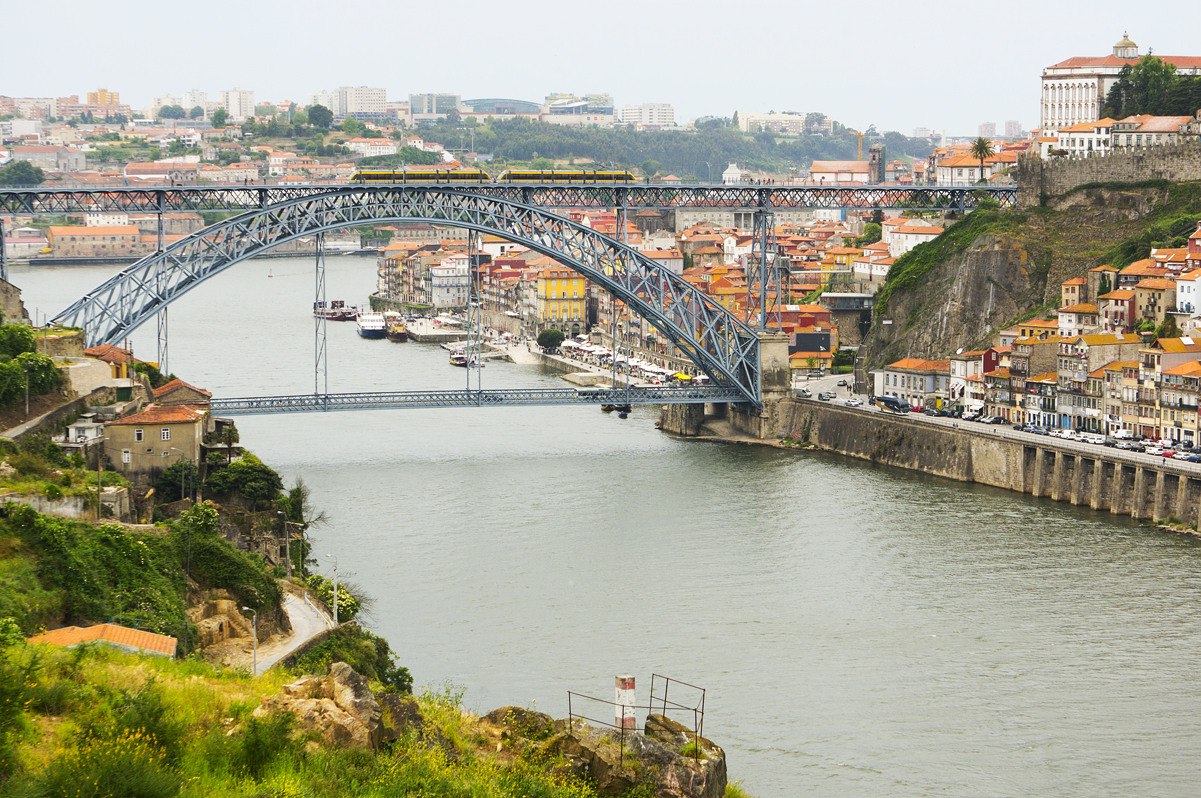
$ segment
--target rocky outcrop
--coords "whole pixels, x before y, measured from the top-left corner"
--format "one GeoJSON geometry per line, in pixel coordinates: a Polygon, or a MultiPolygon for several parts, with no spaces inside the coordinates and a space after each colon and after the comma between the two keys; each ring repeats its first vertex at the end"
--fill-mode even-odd
{"type": "Polygon", "coordinates": [[[1082,188],[1055,200],[1051,207],[1036,210],[991,212],[991,216],[971,216],[925,247],[936,247],[901,257],[880,296],[888,299],[877,311],[862,350],[870,369],[904,357],[944,358],[962,348],[969,349],[994,341],[996,332],[1032,316],[1038,310],[1059,307],[1061,281],[1085,275],[1088,269],[1103,263],[1109,253],[1121,250],[1145,235],[1149,226],[1178,215],[1201,211],[1196,186],[1158,186],[1082,188]],[[941,247],[946,251],[935,264],[925,264],[914,278],[915,261],[926,260],[941,247]],[[952,244],[956,235],[966,238],[952,244]]]}
{"type": "Polygon", "coordinates": [[[252,633],[252,625],[241,613],[237,603],[227,592],[219,590],[205,592],[188,611],[189,620],[196,625],[199,636],[199,647],[204,648],[222,643],[232,638],[250,637],[252,633]]]}
{"type": "Polygon", "coordinates": [[[575,721],[569,730],[566,721],[554,721],[555,733],[541,747],[543,751],[562,757],[571,773],[592,783],[600,796],[618,796],[642,784],[652,785],[656,798],[723,798],[727,782],[726,759],[723,749],[704,737],[696,738],[691,729],[660,715],[650,715],[642,732],[627,732],[623,740],[619,733],[610,729],[599,730],[582,721],[575,721]]]}
{"type": "Polygon", "coordinates": [[[344,662],[335,662],[324,677],[306,676],[283,687],[282,694],[267,698],[253,713],[258,717],[280,712],[294,715],[298,734],[304,736],[313,732],[327,747],[377,749],[408,731],[422,733],[426,727],[415,700],[411,697],[388,694],[374,695],[365,678],[344,662]]]}

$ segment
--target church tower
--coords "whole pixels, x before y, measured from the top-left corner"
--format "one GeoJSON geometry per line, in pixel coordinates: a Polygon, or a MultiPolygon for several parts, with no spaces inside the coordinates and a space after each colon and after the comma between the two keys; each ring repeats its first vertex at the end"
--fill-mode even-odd
{"type": "Polygon", "coordinates": [[[1114,45],[1113,53],[1116,57],[1128,60],[1137,60],[1139,56],[1138,46],[1130,39],[1127,32],[1124,32],[1122,39],[1114,45]]]}

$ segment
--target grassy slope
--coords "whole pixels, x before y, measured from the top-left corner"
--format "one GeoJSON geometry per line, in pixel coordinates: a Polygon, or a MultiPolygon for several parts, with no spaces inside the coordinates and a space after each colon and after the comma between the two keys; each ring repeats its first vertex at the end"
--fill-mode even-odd
{"type": "Polygon", "coordinates": [[[126,794],[239,797],[263,795],[310,796],[530,796],[534,798],[591,798],[591,787],[557,772],[557,763],[495,750],[495,742],[449,693],[423,695],[418,699],[423,715],[454,748],[448,751],[408,736],[383,753],[323,750],[289,740],[287,723],[249,720],[255,707],[293,677],[280,670],[257,678],[195,662],[136,657],[100,648],[75,652],[14,646],[0,653],[0,667],[10,683],[24,683],[18,690],[0,694],[0,714],[16,706],[15,732],[0,744],[0,769],[7,760],[14,772],[7,784],[0,780],[0,793],[16,795],[58,794],[61,786],[70,786],[72,795],[126,794]],[[103,773],[104,790],[91,788],[90,780],[103,773]],[[22,671],[25,679],[10,678],[22,671]]]}

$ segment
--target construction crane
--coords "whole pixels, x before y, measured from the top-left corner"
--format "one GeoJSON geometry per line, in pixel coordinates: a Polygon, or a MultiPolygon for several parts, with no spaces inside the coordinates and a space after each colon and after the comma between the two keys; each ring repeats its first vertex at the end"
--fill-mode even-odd
{"type": "Polygon", "coordinates": [[[864,134],[857,130],[851,129],[847,129],[847,132],[857,137],[857,156],[856,160],[862,160],[863,153],[862,149],[864,134]]]}

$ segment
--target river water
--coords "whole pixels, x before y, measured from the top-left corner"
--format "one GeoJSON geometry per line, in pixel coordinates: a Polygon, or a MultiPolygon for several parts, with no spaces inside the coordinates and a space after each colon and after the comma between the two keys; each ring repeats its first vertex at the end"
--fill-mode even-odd
{"type": "MultiPolygon", "coordinates": [[[[302,475],[332,523],[316,532],[318,553],[336,555],[341,573],[375,598],[367,623],[389,640],[420,685],[457,684],[475,710],[519,703],[564,717],[568,689],[611,698],[614,674],[633,673],[645,702],[651,673],[666,674],[708,688],[704,733],[726,748],[731,775],[757,796],[1193,796],[1201,794],[1200,546],[1196,540],[1065,505],[822,455],[678,441],[653,429],[654,412],[639,409],[626,421],[586,408],[370,411],[240,419],[243,441],[290,480],[302,475]]],[[[221,396],[312,391],[311,262],[303,258],[250,261],[199,287],[171,307],[171,370],[221,396]]],[[[456,387],[466,379],[436,346],[358,340],[353,324],[331,324],[331,390],[456,387]]],[[[113,267],[14,268],[29,309],[57,311],[114,271],[113,267]]],[[[373,261],[346,257],[329,260],[329,296],[362,303],[374,283],[373,261]]],[[[484,386],[557,385],[558,378],[512,364],[488,363],[484,386]]],[[[133,337],[136,355],[154,359],[153,323],[133,337]]]]}

